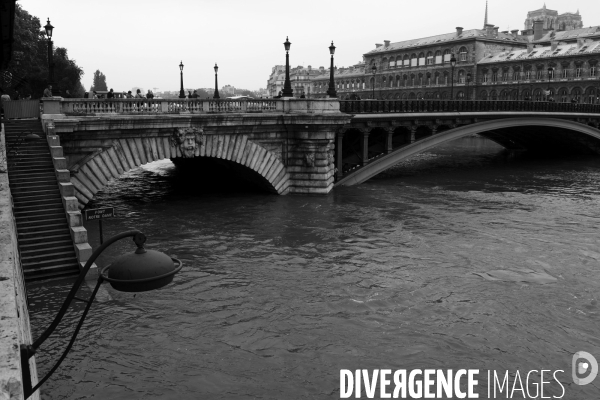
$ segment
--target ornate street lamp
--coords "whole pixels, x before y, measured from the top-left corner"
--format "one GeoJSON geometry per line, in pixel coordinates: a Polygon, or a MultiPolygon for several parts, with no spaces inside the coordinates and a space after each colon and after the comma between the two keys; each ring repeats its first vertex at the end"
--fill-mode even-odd
{"type": "Polygon", "coordinates": [[[377,70],[377,68],[375,64],[373,64],[371,69],[372,71],[373,76],[372,85],[372,99],[376,99],[374,97],[375,81],[375,77],[377,70]]]}
{"type": "Polygon", "coordinates": [[[217,80],[218,67],[216,63],[215,64],[214,68],[215,74],[215,89],[214,93],[213,98],[219,99],[220,98],[218,90],[218,78],[217,80]]]}
{"type": "Polygon", "coordinates": [[[47,43],[48,45],[47,55],[48,59],[48,85],[51,86],[54,91],[53,95],[54,94],[58,95],[58,89],[55,85],[54,78],[54,67],[55,65],[53,61],[53,47],[52,36],[54,27],[51,24],[48,17],[47,23],[44,27],[46,35],[48,39],[47,43]]]}
{"type": "Polygon", "coordinates": [[[450,62],[451,66],[451,97],[450,95],[451,100],[454,100],[453,94],[454,78],[454,70],[457,61],[453,53],[451,56],[450,62]]]}
{"type": "Polygon", "coordinates": [[[180,93],[179,98],[186,98],[185,91],[184,93],[183,78],[183,70],[184,66],[182,62],[182,60],[179,65],[180,71],[180,93]]]}
{"type": "Polygon", "coordinates": [[[466,76],[467,84],[467,100],[470,100],[470,96],[469,85],[471,81],[472,77],[472,75],[469,71],[466,76]]]}
{"type": "Polygon", "coordinates": [[[330,98],[336,98],[337,96],[335,88],[334,77],[334,55],[336,47],[334,45],[332,40],[330,47],[329,45],[329,49],[331,56],[330,75],[329,88],[327,92],[330,98]]]}
{"type": "Polygon", "coordinates": [[[147,239],[140,231],[129,231],[114,236],[102,244],[92,255],[83,268],[58,313],[50,325],[32,345],[20,345],[21,361],[23,379],[24,397],[27,398],[35,392],[55,371],[67,355],[72,346],[93,302],[99,288],[103,281],[108,281],[115,290],[127,292],[141,292],[161,288],[172,282],[174,276],[182,267],[182,262],[157,251],[144,249],[143,245],[147,239]],[[53,332],[61,321],[74,298],[85,303],[86,307],[65,350],[51,370],[32,389],[29,361],[36,351],[53,332]],[[87,273],[99,255],[111,244],[126,237],[133,237],[133,240],[138,247],[134,253],[121,256],[113,263],[103,268],[98,275],[98,281],[88,300],[75,297],[87,273]]]}
{"type": "Polygon", "coordinates": [[[293,89],[292,91],[289,75],[289,52],[291,44],[289,41],[288,37],[286,37],[286,42],[283,43],[285,48],[286,54],[286,73],[284,85],[284,88],[282,92],[282,97],[293,97],[293,89]]]}

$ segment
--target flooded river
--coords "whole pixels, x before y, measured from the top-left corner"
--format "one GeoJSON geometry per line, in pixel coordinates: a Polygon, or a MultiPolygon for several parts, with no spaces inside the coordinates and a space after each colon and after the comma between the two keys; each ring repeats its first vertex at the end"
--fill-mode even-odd
{"type": "MultiPolygon", "coordinates": [[[[486,398],[487,371],[509,372],[511,383],[517,370],[564,370],[557,375],[566,392],[565,399],[600,398],[600,379],[587,386],[575,386],[571,377],[571,356],[579,349],[600,358],[600,185],[600,159],[583,157],[552,159],[510,154],[486,139],[466,138],[408,160],[365,184],[335,189],[329,196],[278,196],[257,192],[202,192],[201,175],[185,175],[167,160],[133,170],[109,184],[90,206],[117,206],[119,216],[104,223],[105,237],[137,227],[148,236],[148,246],[183,260],[184,268],[171,285],[155,292],[124,294],[111,290],[94,305],[69,357],[43,388],[44,399],[331,399],[340,398],[340,369],[479,369],[480,398],[486,398]]],[[[66,281],[29,288],[34,337],[46,326],[70,287],[66,281]]],[[[65,344],[78,314],[72,312],[37,357],[40,374],[46,372],[65,344]]],[[[98,262],[102,266],[118,255],[135,249],[127,239],[108,249],[98,262]]],[[[92,247],[99,243],[97,223],[86,223],[92,247]]],[[[563,389],[555,382],[546,386],[544,396],[560,396],[563,389]]]]}

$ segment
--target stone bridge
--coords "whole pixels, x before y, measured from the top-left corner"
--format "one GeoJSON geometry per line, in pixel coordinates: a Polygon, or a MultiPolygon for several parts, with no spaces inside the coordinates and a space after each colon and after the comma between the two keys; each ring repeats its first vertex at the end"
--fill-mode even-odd
{"type": "Polygon", "coordinates": [[[451,101],[437,100],[409,101],[339,101],[335,99],[298,99],[292,98],[242,101],[181,99],[55,99],[44,99],[43,118],[47,132],[59,135],[76,196],[82,208],[110,180],[148,162],[170,158],[175,164],[198,169],[198,185],[209,177],[226,170],[276,193],[327,194],[336,185],[351,185],[363,182],[406,158],[457,138],[477,134],[494,141],[508,149],[563,153],[600,154],[600,105],[519,101],[451,101]]]}
{"type": "Polygon", "coordinates": [[[476,134],[488,138],[508,149],[547,153],[600,154],[600,105],[519,101],[441,101],[437,100],[409,101],[340,101],[340,110],[353,115],[351,121],[338,132],[336,144],[336,186],[359,184],[409,157],[455,139],[476,134]]]}
{"type": "Polygon", "coordinates": [[[350,116],[339,111],[339,102],[334,99],[288,99],[245,101],[180,99],[56,99],[44,99],[42,119],[47,133],[59,135],[65,161],[81,207],[88,203],[109,181],[138,166],[161,159],[171,159],[174,163],[197,169],[197,178],[193,184],[202,185],[203,181],[224,170],[253,182],[275,193],[327,194],[332,188],[334,181],[334,141],[336,133],[350,121],[350,116]]]}

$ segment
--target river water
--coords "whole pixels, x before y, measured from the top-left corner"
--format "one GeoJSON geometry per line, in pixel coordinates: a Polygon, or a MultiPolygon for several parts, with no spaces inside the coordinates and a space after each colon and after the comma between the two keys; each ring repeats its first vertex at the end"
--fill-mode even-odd
{"type": "MultiPolygon", "coordinates": [[[[511,388],[518,369],[524,383],[528,370],[555,370],[562,387],[546,372],[544,395],[570,399],[600,398],[600,378],[586,387],[573,384],[570,358],[580,349],[600,357],[598,290],[600,286],[600,163],[598,158],[539,158],[507,152],[483,138],[467,138],[415,157],[363,185],[335,189],[329,196],[277,196],[256,192],[202,192],[201,174],[185,175],[167,160],[130,171],[99,194],[91,206],[117,206],[119,217],[104,222],[105,237],[136,227],[148,236],[147,246],[181,259],[185,267],[170,286],[134,296],[109,289],[94,306],[68,358],[43,389],[44,399],[334,399],[340,397],[340,369],[479,369],[480,398],[487,398],[487,370],[508,375],[511,388]]],[[[56,282],[28,289],[34,337],[45,327],[69,288],[68,282],[56,282]]],[[[81,302],[37,355],[39,373],[45,373],[59,354],[82,307],[81,302]]],[[[118,255],[135,249],[128,239],[108,249],[98,262],[102,266],[118,255]]],[[[92,246],[98,245],[98,224],[86,222],[92,246]]],[[[540,375],[532,374],[528,387],[534,389],[540,375]]],[[[524,398],[518,390],[512,398],[524,398]]]]}

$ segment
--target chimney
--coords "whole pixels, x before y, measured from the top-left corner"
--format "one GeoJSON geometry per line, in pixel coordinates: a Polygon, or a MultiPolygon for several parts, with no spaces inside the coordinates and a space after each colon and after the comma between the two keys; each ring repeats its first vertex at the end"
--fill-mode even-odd
{"type": "Polygon", "coordinates": [[[382,46],[382,44],[378,43],[375,44],[376,48],[376,49],[382,46]]]}
{"type": "Polygon", "coordinates": [[[312,66],[310,65],[308,65],[308,70],[311,71],[312,70],[312,66]]]}
{"type": "Polygon", "coordinates": [[[513,30],[511,30],[511,35],[512,33],[513,37],[517,37],[519,32],[519,30],[517,29],[513,30]]]}
{"type": "Polygon", "coordinates": [[[508,31],[503,31],[500,33],[507,34],[510,32],[508,31]]]}
{"type": "Polygon", "coordinates": [[[494,26],[493,24],[487,24],[485,25],[486,35],[487,37],[491,37],[493,36],[493,32],[494,26]]]}
{"type": "Polygon", "coordinates": [[[321,66],[320,65],[319,70],[324,70],[324,68],[325,67],[321,66]]]}
{"type": "Polygon", "coordinates": [[[389,40],[384,40],[385,45],[383,46],[387,48],[389,46],[390,42],[389,40]]]}
{"type": "Polygon", "coordinates": [[[458,36],[462,35],[463,29],[463,27],[456,27],[456,32],[457,36],[458,36]]]}
{"type": "Polygon", "coordinates": [[[544,32],[543,31],[543,21],[541,20],[538,20],[534,21],[534,29],[533,27],[534,33],[534,40],[538,40],[542,38],[544,32]]]}
{"type": "Polygon", "coordinates": [[[493,33],[494,37],[498,37],[498,33],[499,27],[494,27],[493,29],[493,33]]]}
{"type": "Polygon", "coordinates": [[[534,45],[532,43],[528,43],[527,46],[527,52],[528,54],[532,52],[534,48],[534,45]]]}
{"type": "Polygon", "coordinates": [[[551,51],[555,51],[557,49],[558,45],[558,41],[551,41],[551,51]]]}
{"type": "Polygon", "coordinates": [[[582,38],[578,38],[577,41],[577,47],[579,48],[583,47],[584,43],[585,43],[585,39],[582,38]]]}

